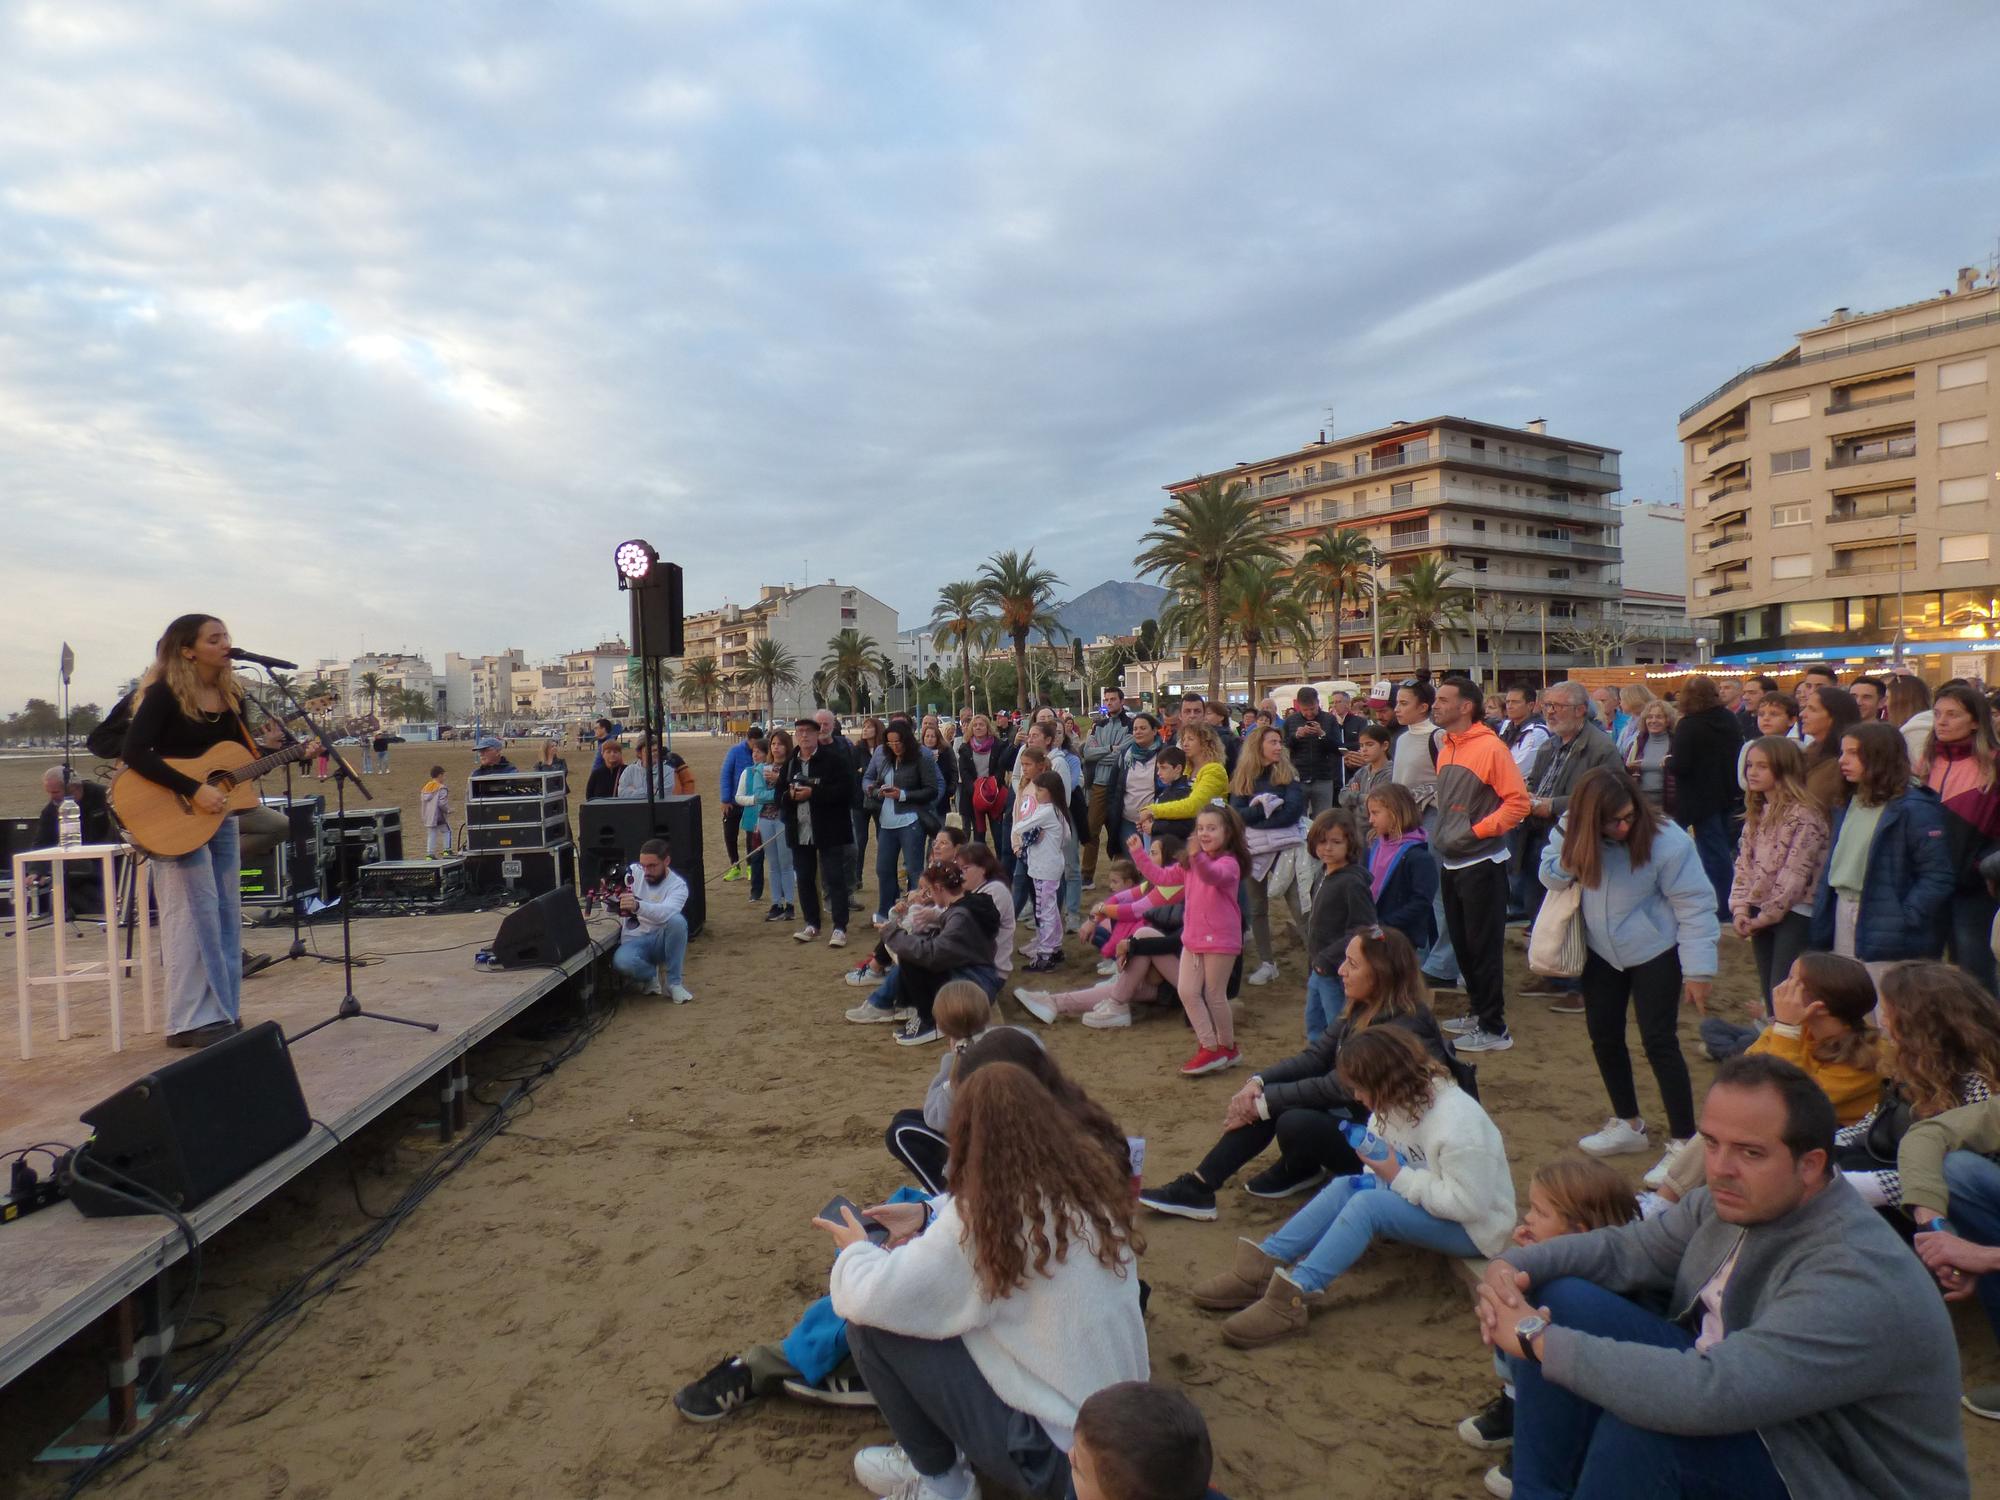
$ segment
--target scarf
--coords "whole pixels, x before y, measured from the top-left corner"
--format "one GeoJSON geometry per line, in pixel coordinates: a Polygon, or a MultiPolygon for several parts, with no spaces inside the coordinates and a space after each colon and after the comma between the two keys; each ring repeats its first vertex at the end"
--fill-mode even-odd
{"type": "Polygon", "coordinates": [[[1134,741],[1127,746],[1127,751],[1135,765],[1148,765],[1154,760],[1165,742],[1164,737],[1156,735],[1155,739],[1150,746],[1142,748],[1134,741]]]}
{"type": "Polygon", "coordinates": [[[966,742],[971,750],[978,754],[990,754],[997,743],[997,739],[991,735],[983,739],[976,737],[968,737],[966,742]]]}
{"type": "Polygon", "coordinates": [[[1428,841],[1420,828],[1391,839],[1377,839],[1369,853],[1368,864],[1372,897],[1379,901],[1385,883],[1404,850],[1413,845],[1423,844],[1428,841]]]}

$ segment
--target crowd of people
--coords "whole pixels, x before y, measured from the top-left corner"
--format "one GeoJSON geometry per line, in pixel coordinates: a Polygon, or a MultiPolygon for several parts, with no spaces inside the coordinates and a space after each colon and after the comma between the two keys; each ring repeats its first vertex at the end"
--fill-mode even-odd
{"type": "MultiPolygon", "coordinates": [[[[837,1251],[827,1290],[783,1341],[728,1358],[674,1398],[688,1420],[719,1421],[768,1396],[879,1409],[897,1443],[858,1455],[856,1476],[877,1495],[964,1500],[986,1475],[1026,1495],[1203,1496],[1210,1480],[1208,1438],[1192,1405],[1149,1379],[1141,1267],[1147,1214],[1214,1221],[1227,1183],[1275,1146],[1245,1193],[1297,1204],[1275,1232],[1239,1239],[1214,1276],[1168,1294],[1224,1314],[1218,1337],[1245,1350],[1312,1334],[1330,1287],[1379,1239],[1466,1263],[1501,1389],[1458,1435],[1504,1456],[1485,1478],[1495,1495],[1969,1495],[1960,1408],[2000,1421],[2000,1388],[1963,1389],[1946,1301],[1978,1296],[2000,1336],[2000,1009],[1994,998],[2000,795],[1992,704],[1976,685],[1862,677],[1844,684],[1818,668],[1793,686],[1694,674],[1665,696],[1564,682],[1489,699],[1469,678],[1412,679],[1369,701],[1310,690],[1234,714],[1191,693],[1166,717],[1107,692],[1096,713],[866,719],[849,734],[828,710],[732,744],[719,783],[731,879],[799,942],[842,947],[865,905],[875,939],[842,980],[869,993],[845,1017],[946,1051],[920,1107],[886,1111],[885,1146],[915,1185],[864,1212],[840,1203],[815,1220],[837,1251]],[[1192,1169],[1147,1181],[1121,1127],[1061,1069],[1040,1036],[1067,1016],[1104,1031],[1177,1015],[1193,1034],[1184,1079],[1245,1067],[1234,1008],[1288,988],[1298,1003],[1303,1050],[1257,1067],[1223,1105],[1221,1137],[1192,1169]],[[1482,1103],[1478,1064],[1510,1049],[1508,947],[1577,942],[1581,961],[1513,993],[1582,1019],[1610,1113],[1570,1154],[1538,1164],[1518,1204],[1501,1113],[1482,1103]],[[1744,1021],[1708,1014],[1727,928],[1753,960],[1759,1003],[1744,1021]],[[1702,1015],[1698,1047],[1719,1066],[1699,1100],[1679,1027],[1684,1004],[1702,1015]],[[1642,1118],[1627,1039],[1631,1016],[1666,1118],[1642,1118]],[[1610,1163],[1644,1155],[1642,1183],[1610,1163]],[[999,1024],[1010,1002],[1033,1026],[999,1024]]],[[[663,959],[651,945],[620,966],[643,982],[663,959]]]]}

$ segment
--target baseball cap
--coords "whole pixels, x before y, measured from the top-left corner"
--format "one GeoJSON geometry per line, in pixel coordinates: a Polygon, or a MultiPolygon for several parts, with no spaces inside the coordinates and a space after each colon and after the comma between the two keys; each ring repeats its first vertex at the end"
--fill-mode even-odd
{"type": "Polygon", "coordinates": [[[497,738],[489,735],[480,737],[476,742],[475,749],[481,751],[492,749],[497,750],[502,748],[502,742],[497,738]]]}

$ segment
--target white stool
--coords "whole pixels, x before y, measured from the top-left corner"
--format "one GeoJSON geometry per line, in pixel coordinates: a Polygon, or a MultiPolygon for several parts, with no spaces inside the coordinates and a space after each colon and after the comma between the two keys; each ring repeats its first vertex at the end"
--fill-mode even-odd
{"type": "Polygon", "coordinates": [[[70,1034],[68,991],[70,984],[104,982],[108,988],[112,1051],[124,1050],[121,982],[134,965],[140,976],[144,1031],[154,1030],[149,909],[150,899],[150,865],[126,844],[92,844],[41,849],[14,855],[13,878],[18,910],[21,894],[29,888],[29,867],[45,864],[51,877],[50,910],[53,920],[54,974],[32,977],[26,920],[16,922],[17,997],[20,1055],[25,1060],[32,1056],[30,995],[35,985],[52,985],[56,988],[58,1039],[67,1040],[70,1034]],[[104,960],[71,964],[67,959],[66,864],[91,859],[100,862],[106,907],[104,960]],[[118,954],[117,860],[135,859],[135,908],[138,930],[137,957],[125,960],[118,954]]]}

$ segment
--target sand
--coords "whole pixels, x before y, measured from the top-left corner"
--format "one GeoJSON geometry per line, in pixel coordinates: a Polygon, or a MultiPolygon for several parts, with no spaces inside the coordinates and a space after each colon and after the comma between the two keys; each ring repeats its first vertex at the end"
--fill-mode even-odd
{"type": "MultiPolygon", "coordinates": [[[[533,1109],[418,1210],[385,1251],[316,1311],[194,1430],[128,1477],[121,1494],[310,1497],[730,1495],[748,1500],[855,1494],[849,1454],[886,1432],[872,1412],[828,1412],[777,1399],[719,1426],[690,1426],[671,1412],[670,1393],[721,1357],[780,1334],[824,1285],[830,1247],[806,1221],[836,1191],[865,1202],[903,1180],[880,1141],[889,1114],[919,1102],[937,1051],[895,1047],[886,1028],[846,1025],[839,1013],[860,997],[836,978],[862,951],[865,914],[846,953],[798,945],[734,884],[709,885],[709,928],[689,952],[690,1006],[636,1000],[538,1095],[533,1109]]],[[[1240,1500],[1477,1496],[1489,1457],[1463,1446],[1453,1428],[1493,1392],[1462,1286],[1439,1260],[1393,1247],[1372,1250],[1301,1339],[1252,1354],[1231,1350],[1184,1290],[1227,1258],[1234,1235],[1264,1233],[1285,1211],[1230,1188],[1215,1224],[1147,1218],[1153,1374],[1185,1385],[1213,1424],[1220,1487],[1240,1500]]],[[[1065,1025],[1046,1034],[1059,1059],[1135,1134],[1147,1136],[1152,1181],[1192,1165],[1211,1142],[1239,1074],[1188,1082],[1172,1071],[1190,1047],[1185,1026],[1165,1015],[1111,1034],[1065,1025]]],[[[1517,1048],[1480,1061],[1482,1094],[1506,1138],[1517,1180],[1600,1122],[1606,1109],[1580,1020],[1522,999],[1511,1005],[1517,1048]]],[[[359,1226],[345,1173],[331,1161],[212,1243],[202,1308],[239,1323],[275,1288],[359,1226]]],[[[102,1368],[86,1340],[0,1394],[0,1493],[52,1494],[26,1458],[86,1405],[102,1368]]],[[[1297,1050],[1302,1022],[1302,961],[1291,948],[1279,984],[1244,992],[1238,1028],[1252,1064],[1297,1050]]],[[[415,1105],[388,1115],[358,1142],[368,1203],[379,1208],[430,1154],[415,1105]]],[[[467,747],[403,745],[382,785],[415,827],[416,791],[433,759],[459,784],[471,760],[467,747]]],[[[2000,1358],[1974,1305],[1957,1313],[1970,1378],[2000,1379],[2000,1358]]],[[[1746,946],[1726,937],[1722,1008],[1739,1010],[1753,995],[1746,946]]],[[[0,764],[0,808],[31,811],[40,762],[0,764]]],[[[2000,1473],[2000,1428],[1967,1417],[1975,1475],[2000,1473]]],[[[693,735],[678,742],[709,794],[726,742],[693,735]]],[[[534,1050],[510,1041],[475,1053],[476,1075],[514,1071],[534,1050]]],[[[722,866],[716,817],[706,831],[710,869],[722,866]]],[[[1641,1105],[1661,1117],[1641,1058],[1641,1105]]],[[[1692,1060],[1699,1093],[1713,1066],[1692,1060]]],[[[1634,1180],[1652,1158],[1624,1158],[1634,1180]]]]}

